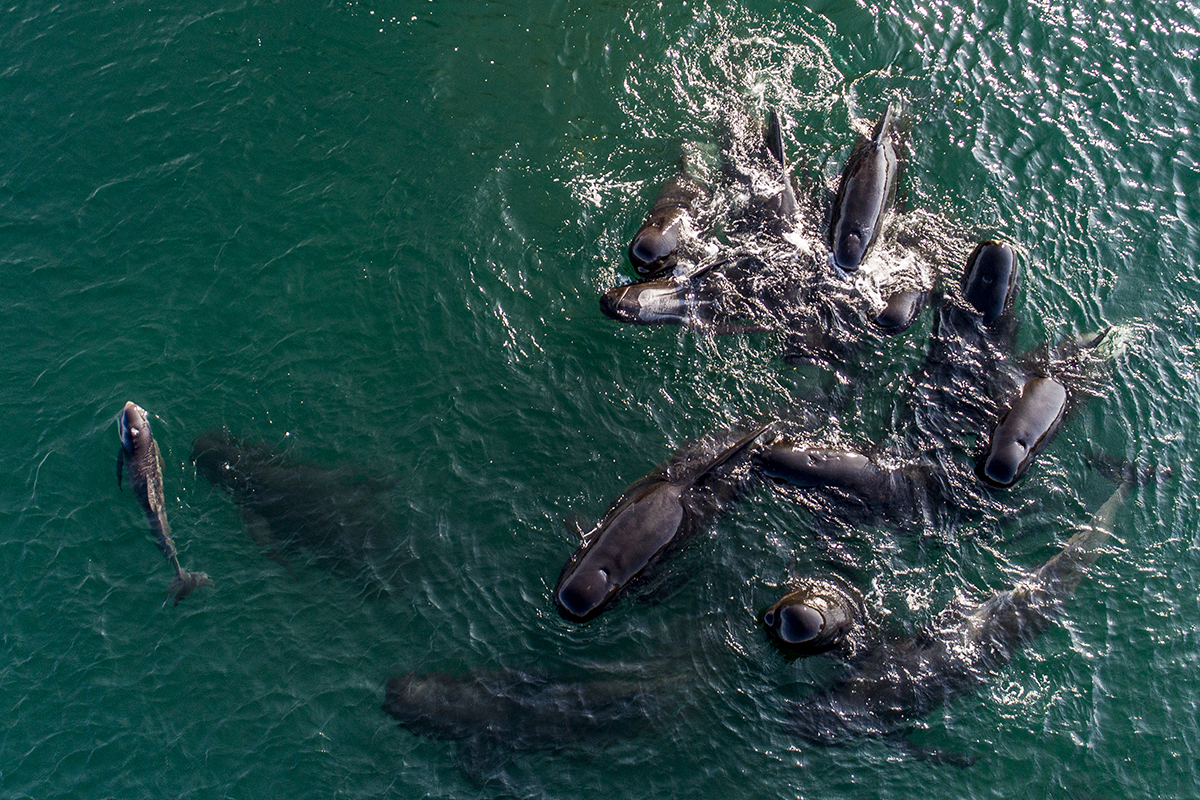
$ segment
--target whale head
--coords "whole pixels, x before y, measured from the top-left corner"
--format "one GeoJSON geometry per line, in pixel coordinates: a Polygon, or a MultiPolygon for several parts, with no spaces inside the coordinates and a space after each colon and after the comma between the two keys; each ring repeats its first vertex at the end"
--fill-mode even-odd
{"type": "Polygon", "coordinates": [[[865,257],[866,251],[872,240],[872,231],[856,227],[840,235],[831,254],[831,260],[836,267],[847,273],[856,273],[865,257]]]}
{"type": "Polygon", "coordinates": [[[805,656],[823,653],[842,645],[859,624],[863,615],[862,603],[855,592],[839,581],[819,578],[810,578],[764,612],[762,622],[777,645],[791,655],[805,656]]]}
{"type": "Polygon", "coordinates": [[[967,262],[962,283],[962,292],[965,299],[980,315],[984,326],[990,326],[1005,313],[1015,292],[1018,270],[1015,253],[1011,246],[998,241],[983,241],[975,248],[967,262]]]}
{"type": "Polygon", "coordinates": [[[576,623],[588,622],[614,603],[630,583],[640,577],[657,559],[667,546],[690,530],[690,520],[681,502],[678,488],[665,481],[655,480],[648,483],[640,482],[618,500],[564,567],[553,593],[553,600],[563,619],[576,623]]]}
{"type": "Polygon", "coordinates": [[[679,245],[680,232],[682,224],[679,216],[669,219],[659,219],[645,225],[636,233],[629,246],[628,254],[631,263],[640,275],[648,277],[658,275],[673,268],[676,262],[675,255],[679,245]]]}
{"type": "Polygon", "coordinates": [[[690,285],[672,278],[663,278],[634,283],[616,287],[605,292],[600,299],[601,310],[609,317],[622,322],[646,325],[658,325],[663,324],[686,325],[690,323],[697,304],[691,296],[690,285]]]}
{"type": "Polygon", "coordinates": [[[138,443],[148,441],[151,436],[150,427],[146,413],[143,408],[130,401],[126,403],[118,417],[119,436],[122,447],[128,453],[133,454],[138,443]]]}
{"type": "Polygon", "coordinates": [[[1036,457],[1052,439],[1060,426],[1065,412],[1067,393],[1064,386],[1051,378],[1034,378],[1024,385],[1021,396],[995,427],[976,469],[978,477],[986,484],[996,488],[1006,488],[1012,486],[1025,474],[1036,457]]]}
{"type": "Polygon", "coordinates": [[[889,334],[897,334],[907,329],[916,320],[928,301],[929,292],[921,290],[906,290],[897,292],[890,296],[885,307],[874,319],[875,324],[885,332],[889,334]]]}

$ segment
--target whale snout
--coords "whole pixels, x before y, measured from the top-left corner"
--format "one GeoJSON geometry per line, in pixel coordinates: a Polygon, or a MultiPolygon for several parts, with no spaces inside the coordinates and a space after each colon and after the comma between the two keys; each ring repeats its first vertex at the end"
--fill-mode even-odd
{"type": "Polygon", "coordinates": [[[848,273],[855,273],[859,268],[864,257],[869,238],[861,231],[855,230],[846,234],[838,243],[837,247],[832,254],[834,263],[840,269],[848,273]]]}
{"type": "Polygon", "coordinates": [[[666,226],[650,225],[644,227],[636,234],[629,247],[629,260],[641,276],[648,277],[660,274],[674,267],[676,262],[675,254],[679,244],[680,225],[677,221],[666,226]]]}
{"type": "Polygon", "coordinates": [[[578,623],[590,620],[602,610],[611,593],[611,582],[605,569],[579,569],[567,576],[555,590],[553,599],[561,615],[569,621],[578,623]]]}
{"type": "Polygon", "coordinates": [[[1053,438],[1062,422],[1068,397],[1066,388],[1053,378],[1038,378],[1030,379],[1022,389],[1022,394],[996,426],[976,467],[978,477],[985,483],[997,488],[1009,488],[1024,475],[1036,457],[1053,438]]]}
{"type": "Polygon", "coordinates": [[[862,601],[857,594],[841,581],[830,578],[805,578],[798,587],[764,612],[762,619],[764,626],[777,645],[791,654],[802,656],[819,654],[843,645],[863,617],[862,601]]]}

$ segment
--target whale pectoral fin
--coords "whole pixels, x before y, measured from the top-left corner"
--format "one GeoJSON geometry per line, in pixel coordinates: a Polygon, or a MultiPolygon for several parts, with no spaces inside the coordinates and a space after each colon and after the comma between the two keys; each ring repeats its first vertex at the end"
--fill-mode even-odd
{"type": "Polygon", "coordinates": [[[579,540],[584,540],[589,529],[594,526],[587,523],[582,515],[574,513],[563,519],[563,525],[569,533],[579,540]]]}
{"type": "Polygon", "coordinates": [[[296,578],[289,561],[280,550],[278,542],[271,530],[269,522],[265,517],[249,509],[243,508],[241,513],[248,532],[253,540],[263,551],[267,558],[283,567],[289,578],[295,580],[296,578]]]}

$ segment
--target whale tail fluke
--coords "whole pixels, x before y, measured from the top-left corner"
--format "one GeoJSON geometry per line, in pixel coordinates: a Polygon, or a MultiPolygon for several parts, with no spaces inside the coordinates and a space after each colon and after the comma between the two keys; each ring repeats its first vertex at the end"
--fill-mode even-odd
{"type": "Polygon", "coordinates": [[[201,572],[178,569],[169,587],[168,598],[173,600],[173,606],[177,604],[196,589],[206,586],[212,586],[214,581],[205,573],[201,572]]]}

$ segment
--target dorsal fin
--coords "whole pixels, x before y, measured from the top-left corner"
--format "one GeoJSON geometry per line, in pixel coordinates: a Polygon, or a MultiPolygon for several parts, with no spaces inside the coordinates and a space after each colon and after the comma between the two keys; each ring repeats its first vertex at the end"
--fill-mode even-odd
{"type": "Polygon", "coordinates": [[[774,422],[770,422],[745,435],[712,459],[699,470],[687,481],[687,485],[694,484],[713,470],[721,466],[734,456],[738,454],[757,439],[772,426],[774,422]]]}
{"type": "Polygon", "coordinates": [[[777,112],[773,109],[769,111],[767,126],[764,136],[764,141],[768,150],[775,159],[779,162],[781,166],[786,166],[783,149],[781,126],[777,112]]]}
{"type": "Polygon", "coordinates": [[[885,135],[890,132],[892,126],[893,110],[893,105],[890,101],[887,108],[877,124],[872,136],[872,144],[875,148],[881,146],[885,135]]]}

